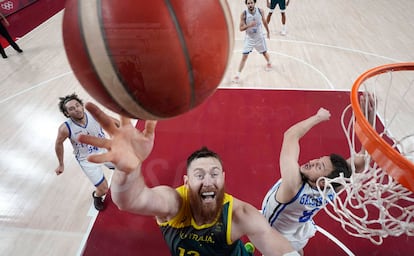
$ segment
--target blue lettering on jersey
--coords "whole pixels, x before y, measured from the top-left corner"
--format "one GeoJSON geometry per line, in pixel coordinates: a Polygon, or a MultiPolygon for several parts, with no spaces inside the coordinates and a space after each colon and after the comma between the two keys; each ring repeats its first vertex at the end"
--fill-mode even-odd
{"type": "MultiPolygon", "coordinates": [[[[307,205],[313,207],[319,207],[323,205],[323,204],[327,204],[327,203],[326,199],[323,203],[323,197],[321,196],[315,196],[311,194],[303,194],[301,198],[300,199],[299,203],[303,205],[307,205]]],[[[328,194],[328,199],[331,201],[333,201],[333,194],[328,194]]]]}

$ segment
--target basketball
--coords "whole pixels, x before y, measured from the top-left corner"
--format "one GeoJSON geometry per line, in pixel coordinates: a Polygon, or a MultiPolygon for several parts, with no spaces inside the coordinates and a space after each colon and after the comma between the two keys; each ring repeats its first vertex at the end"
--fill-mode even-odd
{"type": "Polygon", "coordinates": [[[196,1],[174,0],[153,0],[144,2],[135,0],[105,1],[67,0],[62,23],[63,42],[67,58],[75,76],[91,97],[110,110],[131,118],[156,120],[170,118],[187,112],[199,105],[215,92],[223,77],[231,56],[234,38],[233,26],[230,10],[225,0],[196,1]]]}

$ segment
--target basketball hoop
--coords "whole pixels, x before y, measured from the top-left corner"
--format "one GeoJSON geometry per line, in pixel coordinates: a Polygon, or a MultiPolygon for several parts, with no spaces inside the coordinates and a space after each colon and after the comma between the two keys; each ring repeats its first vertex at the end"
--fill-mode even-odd
{"type": "Polygon", "coordinates": [[[342,187],[335,199],[328,202],[332,207],[324,207],[327,214],[341,223],[343,229],[353,236],[366,238],[375,244],[380,245],[387,236],[414,235],[414,130],[413,126],[414,118],[414,108],[411,103],[414,96],[414,62],[412,63],[400,63],[383,65],[369,70],[364,73],[355,81],[351,93],[351,105],[346,108],[342,115],[342,124],[350,149],[352,174],[350,178],[339,177],[332,179],[322,178],[325,182],[324,188],[319,188],[320,192],[324,195],[327,188],[332,187],[332,183],[340,183],[342,187]],[[376,116],[371,125],[365,116],[367,106],[360,106],[359,99],[361,92],[369,92],[374,98],[374,108],[376,116]],[[361,157],[357,152],[359,141],[366,150],[363,156],[365,160],[365,166],[362,172],[357,173],[354,164],[356,156],[361,157]],[[348,124],[344,123],[349,120],[348,124]]]}

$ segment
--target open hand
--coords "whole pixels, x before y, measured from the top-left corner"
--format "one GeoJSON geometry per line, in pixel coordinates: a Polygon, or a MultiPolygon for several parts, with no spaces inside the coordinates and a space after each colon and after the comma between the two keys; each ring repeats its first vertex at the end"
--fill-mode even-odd
{"type": "Polygon", "coordinates": [[[121,116],[119,125],[109,116],[92,103],[88,103],[84,106],[95,118],[101,125],[104,130],[109,134],[110,138],[102,138],[86,135],[80,135],[78,139],[80,142],[92,145],[101,148],[105,148],[109,151],[105,153],[88,156],[88,160],[95,163],[112,162],[118,170],[129,173],[137,169],[148,156],[152,150],[154,142],[154,134],[156,123],[156,121],[145,121],[145,128],[142,132],[137,129],[131,124],[131,119],[121,116]]]}

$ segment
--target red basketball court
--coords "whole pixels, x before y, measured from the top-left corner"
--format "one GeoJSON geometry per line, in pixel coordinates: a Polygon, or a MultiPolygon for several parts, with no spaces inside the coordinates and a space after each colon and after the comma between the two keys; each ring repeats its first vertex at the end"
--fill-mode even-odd
{"type": "MultiPolygon", "coordinates": [[[[331,120],[323,123],[312,129],[301,141],[301,161],[307,161],[333,152],[349,156],[349,151],[340,122],[342,111],[349,103],[349,92],[321,91],[221,89],[198,108],[184,115],[158,123],[154,150],[143,166],[143,171],[149,186],[163,184],[174,186],[181,185],[187,156],[193,151],[205,145],[217,152],[223,157],[226,174],[226,188],[228,192],[241,199],[250,202],[260,210],[262,200],[269,187],[279,178],[278,157],[284,131],[293,124],[315,113],[321,106],[331,111],[331,120]]],[[[134,215],[119,211],[108,196],[108,208],[99,214],[86,243],[84,255],[168,255],[169,253],[154,218],[134,215]]],[[[341,228],[340,224],[332,220],[322,211],[315,219],[316,224],[332,235],[332,239],[318,232],[305,248],[305,255],[405,255],[414,248],[414,238],[405,236],[386,238],[381,246],[374,245],[366,239],[350,236],[341,228]],[[394,247],[398,242],[398,248],[394,247]]]]}

